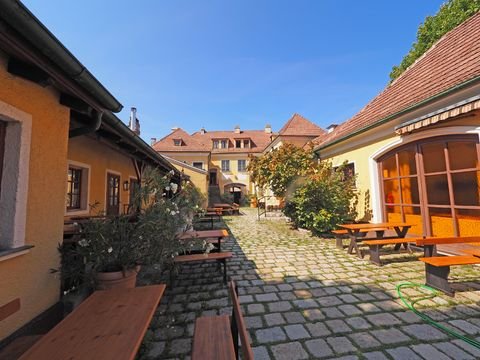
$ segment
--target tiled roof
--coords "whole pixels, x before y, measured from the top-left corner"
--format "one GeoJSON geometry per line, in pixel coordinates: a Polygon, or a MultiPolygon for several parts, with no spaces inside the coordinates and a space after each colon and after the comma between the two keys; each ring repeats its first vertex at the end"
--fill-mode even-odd
{"type": "Polygon", "coordinates": [[[351,118],[337,127],[333,132],[319,136],[313,142],[318,146],[325,146],[354,132],[360,130],[432,97],[474,78],[480,76],[480,13],[478,13],[445,35],[399,77],[372,100],[359,112],[351,118]]]}
{"type": "Polygon", "coordinates": [[[154,150],[161,152],[163,151],[184,152],[196,151],[199,152],[205,151],[205,152],[209,151],[202,142],[198,141],[182,129],[178,128],[168,135],[154,143],[152,146],[154,150]],[[176,146],[173,141],[177,139],[182,139],[182,146],[176,146]]]}
{"type": "Polygon", "coordinates": [[[272,134],[267,133],[263,130],[243,130],[239,133],[235,133],[234,131],[207,131],[204,133],[198,132],[192,133],[192,138],[203,143],[206,149],[211,151],[213,153],[241,153],[250,152],[248,153],[262,152],[265,147],[271,142],[270,138],[272,134]],[[215,139],[229,139],[229,149],[212,149],[212,141],[215,139]],[[251,139],[251,148],[235,148],[235,139],[251,139]]]}
{"type": "Polygon", "coordinates": [[[279,135],[289,135],[302,136],[306,135],[317,136],[325,134],[325,131],[321,128],[304,117],[296,113],[295,113],[282,128],[279,132],[279,135]]]}

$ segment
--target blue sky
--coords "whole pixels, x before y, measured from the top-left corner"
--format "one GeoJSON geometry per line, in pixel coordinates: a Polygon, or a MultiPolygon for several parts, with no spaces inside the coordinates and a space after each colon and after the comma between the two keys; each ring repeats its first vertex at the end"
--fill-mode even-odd
{"type": "Polygon", "coordinates": [[[362,1],[314,0],[310,1],[260,0],[216,1],[96,0],[69,1],[57,0],[24,0],[25,4],[112,93],[125,107],[119,115],[126,122],[130,106],[136,106],[142,127],[142,137],[148,142],[151,136],[159,138],[169,133],[172,127],[179,126],[190,132],[200,129],[233,129],[238,123],[244,129],[259,129],[269,122],[277,131],[295,111],[323,127],[344,121],[359,110],[388,83],[388,75],[392,66],[398,63],[414,41],[418,26],[426,16],[436,14],[442,0],[362,1]]]}

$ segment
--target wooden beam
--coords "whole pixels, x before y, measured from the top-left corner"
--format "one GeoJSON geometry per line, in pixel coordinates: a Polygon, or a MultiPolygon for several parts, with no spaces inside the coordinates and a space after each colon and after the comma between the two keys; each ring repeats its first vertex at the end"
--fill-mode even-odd
{"type": "Polygon", "coordinates": [[[79,113],[83,114],[88,115],[90,116],[92,111],[92,107],[82,100],[78,98],[65,93],[61,93],[60,98],[60,104],[64,105],[79,113]]]}
{"type": "Polygon", "coordinates": [[[36,66],[12,57],[8,61],[7,71],[12,74],[23,78],[28,80],[39,84],[43,86],[50,84],[50,76],[43,70],[36,66]]]}

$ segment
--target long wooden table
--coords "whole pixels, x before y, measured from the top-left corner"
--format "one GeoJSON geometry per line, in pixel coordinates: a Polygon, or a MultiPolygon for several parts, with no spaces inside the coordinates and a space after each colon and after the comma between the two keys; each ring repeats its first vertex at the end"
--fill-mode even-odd
{"type": "Polygon", "coordinates": [[[120,289],[97,291],[88,298],[84,302],[29,349],[20,359],[25,360],[37,360],[41,359],[56,360],[89,360],[93,359],[112,360],[130,360],[134,359],[165,289],[165,284],[128,289],[120,289]]]}
{"type": "MultiPolygon", "coordinates": [[[[352,255],[354,251],[361,259],[363,256],[357,244],[365,240],[370,240],[393,239],[404,238],[413,224],[401,222],[395,223],[384,222],[384,223],[349,224],[343,224],[338,226],[347,230],[350,238],[350,244],[347,252],[352,255]],[[385,230],[394,229],[396,233],[396,236],[384,236],[385,230]],[[373,231],[376,233],[376,237],[366,237],[367,233],[373,231]]],[[[406,241],[401,243],[395,244],[395,250],[399,250],[402,244],[407,248],[408,246],[406,241]]]]}
{"type": "Polygon", "coordinates": [[[229,236],[227,230],[222,229],[220,230],[209,230],[189,231],[185,232],[180,238],[180,240],[187,240],[204,239],[208,241],[208,239],[216,239],[217,249],[220,253],[221,249],[221,245],[223,238],[227,237],[229,236]]]}

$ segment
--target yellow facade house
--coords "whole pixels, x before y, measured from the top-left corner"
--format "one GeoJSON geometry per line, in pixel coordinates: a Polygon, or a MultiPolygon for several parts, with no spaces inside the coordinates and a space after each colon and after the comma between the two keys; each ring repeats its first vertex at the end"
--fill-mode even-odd
{"type": "Polygon", "coordinates": [[[2,1],[0,9],[0,271],[0,348],[15,337],[35,331],[35,327],[51,326],[61,315],[59,278],[49,271],[60,266],[57,245],[63,241],[64,216],[88,214],[88,204],[98,200],[99,208],[106,211],[123,211],[122,206],[129,203],[127,187],[133,179],[138,180],[142,170],[148,163],[157,166],[164,171],[175,169],[147,145],[112,113],[120,111],[123,107],[90,73],[19,1],[2,1]],[[118,177],[112,183],[116,190],[107,194],[110,173],[118,177]]]}
{"type": "Polygon", "coordinates": [[[332,131],[315,139],[316,146],[315,150],[321,159],[332,161],[334,166],[347,161],[357,175],[357,186],[361,194],[359,205],[359,218],[376,222],[387,221],[405,221],[415,224],[410,232],[415,235],[436,236],[461,236],[478,235],[480,231],[480,213],[479,160],[480,110],[480,14],[477,14],[447,34],[441,39],[398,78],[389,85],[358,113],[332,131]]]}
{"type": "Polygon", "coordinates": [[[261,154],[267,145],[271,142],[272,131],[269,125],[262,130],[243,130],[238,126],[231,131],[208,131],[202,128],[200,131],[190,134],[179,128],[175,128],[170,134],[152,144],[153,149],[166,157],[176,160],[173,164],[177,167],[181,163],[203,170],[202,174],[193,176],[189,171],[192,181],[197,187],[204,189],[204,183],[208,184],[207,195],[212,203],[221,201],[221,195],[228,194],[233,202],[240,203],[245,199],[246,195],[254,193],[254,186],[247,171],[248,160],[250,156],[257,156],[261,154]]]}

